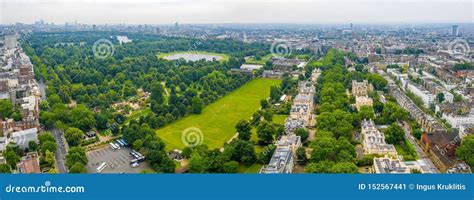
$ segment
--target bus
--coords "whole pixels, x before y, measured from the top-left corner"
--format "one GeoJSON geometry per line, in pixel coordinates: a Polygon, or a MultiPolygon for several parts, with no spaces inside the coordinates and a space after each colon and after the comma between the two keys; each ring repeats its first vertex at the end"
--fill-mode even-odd
{"type": "Polygon", "coordinates": [[[120,140],[116,140],[116,143],[120,145],[120,146],[124,146],[124,145],[120,140]]]}
{"type": "Polygon", "coordinates": [[[101,173],[107,166],[106,162],[102,162],[101,164],[97,169],[97,173],[101,173]]]}
{"type": "Polygon", "coordinates": [[[111,143],[109,143],[110,145],[114,150],[118,149],[119,148],[115,145],[117,144],[111,143]]]}
{"type": "Polygon", "coordinates": [[[117,149],[121,149],[120,145],[116,143],[113,144],[117,146],[117,149]]]}

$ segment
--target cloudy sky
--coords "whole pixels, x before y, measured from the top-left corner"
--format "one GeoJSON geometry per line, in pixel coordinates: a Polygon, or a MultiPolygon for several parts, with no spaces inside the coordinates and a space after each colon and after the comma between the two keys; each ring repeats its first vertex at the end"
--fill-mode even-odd
{"type": "Polygon", "coordinates": [[[0,0],[0,24],[8,24],[17,22],[30,23],[42,19],[48,22],[60,23],[77,21],[81,23],[96,24],[115,24],[119,23],[136,24],[170,24],[178,21],[185,24],[194,23],[313,23],[317,24],[334,23],[450,23],[474,23],[474,4],[472,0],[0,0]]]}

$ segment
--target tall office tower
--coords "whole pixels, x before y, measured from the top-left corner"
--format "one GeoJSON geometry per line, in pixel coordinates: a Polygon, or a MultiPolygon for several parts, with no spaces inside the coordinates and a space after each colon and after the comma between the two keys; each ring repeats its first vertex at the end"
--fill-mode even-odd
{"type": "Polygon", "coordinates": [[[453,25],[451,28],[451,35],[454,36],[458,36],[458,32],[459,34],[458,29],[458,25],[453,25]]]}

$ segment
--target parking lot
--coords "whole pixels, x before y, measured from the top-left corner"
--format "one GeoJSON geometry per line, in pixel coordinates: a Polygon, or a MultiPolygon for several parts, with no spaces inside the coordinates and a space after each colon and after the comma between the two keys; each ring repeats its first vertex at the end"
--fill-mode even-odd
{"type": "Polygon", "coordinates": [[[102,162],[107,162],[107,167],[100,173],[140,173],[144,169],[148,169],[148,164],[145,162],[140,163],[140,167],[132,168],[130,165],[130,161],[134,158],[130,155],[131,149],[128,147],[121,147],[121,149],[114,150],[108,145],[104,147],[96,150],[87,152],[87,156],[89,160],[88,165],[86,166],[88,173],[97,173],[97,169],[102,162]]]}

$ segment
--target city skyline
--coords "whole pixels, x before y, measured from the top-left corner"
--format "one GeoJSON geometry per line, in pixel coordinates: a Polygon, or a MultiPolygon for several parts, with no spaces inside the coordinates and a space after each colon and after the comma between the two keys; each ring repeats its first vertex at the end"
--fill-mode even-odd
{"type": "Polygon", "coordinates": [[[430,0],[410,2],[402,0],[370,1],[372,0],[358,1],[349,0],[327,1],[323,0],[287,1],[262,0],[256,1],[240,0],[214,1],[204,0],[198,1],[176,0],[141,0],[132,2],[103,0],[87,1],[70,0],[66,1],[53,0],[31,1],[23,0],[17,1],[1,0],[0,24],[25,23],[32,23],[41,19],[58,24],[77,21],[81,23],[91,24],[172,24],[177,21],[186,24],[250,23],[282,23],[337,24],[347,23],[378,24],[406,24],[429,23],[473,23],[473,2],[463,0],[452,2],[430,0]],[[450,13],[445,15],[439,13],[450,13]]]}

